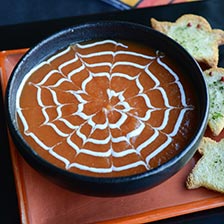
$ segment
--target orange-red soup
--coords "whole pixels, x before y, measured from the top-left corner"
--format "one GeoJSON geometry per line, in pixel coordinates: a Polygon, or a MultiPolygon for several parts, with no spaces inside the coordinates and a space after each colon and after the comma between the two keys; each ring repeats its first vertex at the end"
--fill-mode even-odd
{"type": "Polygon", "coordinates": [[[131,175],[147,171],[164,163],[180,152],[192,136],[194,132],[194,124],[197,118],[196,101],[192,87],[180,68],[178,68],[172,60],[164,54],[148,47],[128,41],[103,40],[92,42],[75,44],[53,55],[45,61],[39,64],[26,75],[19,89],[17,97],[17,110],[19,127],[25,139],[40,156],[59,167],[76,173],[93,176],[102,176],[106,177],[131,175]]]}

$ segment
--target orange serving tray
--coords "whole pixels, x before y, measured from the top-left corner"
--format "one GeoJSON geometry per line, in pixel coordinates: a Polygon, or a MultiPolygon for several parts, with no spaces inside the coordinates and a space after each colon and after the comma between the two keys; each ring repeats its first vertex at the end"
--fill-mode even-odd
{"type": "MultiPolygon", "coordinates": [[[[98,197],[88,196],[68,191],[52,183],[42,176],[29,166],[17,152],[16,147],[10,139],[10,147],[14,172],[21,217],[22,223],[27,224],[59,224],[64,223],[68,224],[79,223],[130,223],[145,223],[185,214],[208,209],[224,206],[224,195],[204,189],[188,190],[185,187],[186,178],[189,173],[195,164],[199,155],[195,155],[186,166],[185,166],[174,176],[165,182],[154,188],[141,193],[127,196],[117,197],[98,197]]],[[[3,94],[4,95],[8,79],[14,67],[23,54],[26,52],[26,48],[22,50],[16,50],[0,52],[0,66],[2,69],[1,79],[3,94]]],[[[216,140],[224,136],[223,132],[216,140]]]]}

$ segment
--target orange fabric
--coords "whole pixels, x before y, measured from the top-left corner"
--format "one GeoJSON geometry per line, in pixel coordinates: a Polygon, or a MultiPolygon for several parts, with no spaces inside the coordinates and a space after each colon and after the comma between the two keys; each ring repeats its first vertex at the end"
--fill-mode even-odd
{"type": "Polygon", "coordinates": [[[156,6],[161,5],[172,4],[184,2],[189,2],[194,1],[196,0],[144,0],[142,1],[138,1],[140,2],[137,7],[140,8],[145,7],[156,6]]]}
{"type": "Polygon", "coordinates": [[[145,7],[156,6],[160,5],[173,4],[177,3],[186,2],[196,1],[198,0],[118,0],[118,2],[121,1],[120,2],[125,4],[131,7],[135,7],[140,8],[145,7]]]}

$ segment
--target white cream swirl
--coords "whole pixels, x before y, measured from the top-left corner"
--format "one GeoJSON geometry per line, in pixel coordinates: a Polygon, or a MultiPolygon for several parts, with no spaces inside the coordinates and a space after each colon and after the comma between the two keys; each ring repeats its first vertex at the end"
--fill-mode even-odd
{"type": "MultiPolygon", "coordinates": [[[[105,173],[118,172],[134,168],[142,165],[146,170],[151,168],[150,161],[172,143],[173,137],[177,135],[186,112],[194,109],[193,105],[188,105],[184,88],[177,75],[163,60],[164,55],[149,55],[129,50],[129,46],[120,42],[112,40],[104,40],[90,43],[77,44],[74,46],[70,46],[64,50],[52,56],[47,60],[34,67],[24,78],[18,90],[17,97],[17,112],[23,126],[25,135],[30,137],[42,148],[47,151],[54,157],[64,163],[66,169],[75,168],[95,173],[105,173]],[[52,145],[47,143],[36,134],[30,126],[30,121],[25,114],[26,109],[21,104],[21,100],[24,88],[27,84],[36,89],[36,95],[37,107],[41,108],[42,113],[44,120],[40,126],[48,126],[62,141],[52,145]],[[71,160],[56,152],[55,148],[64,143],[68,144],[74,151],[76,156],[82,154],[98,158],[123,158],[129,155],[136,154],[139,159],[119,166],[114,165],[113,160],[108,167],[99,167],[96,165],[91,166],[71,160]],[[161,67],[172,77],[172,82],[168,83],[176,86],[178,90],[178,94],[180,101],[178,105],[172,105],[166,90],[157,76],[150,68],[153,63],[157,63],[161,67]],[[89,113],[86,108],[93,102],[89,92],[89,86],[100,78],[104,78],[109,84],[103,97],[106,96],[99,110],[92,109],[93,113],[89,113]],[[77,88],[62,90],[67,94],[72,97],[76,103],[76,109],[69,115],[64,116],[64,109],[70,103],[63,103],[58,95],[56,89],[67,83],[73,85],[77,88]],[[33,74],[45,66],[51,65],[68,53],[74,51],[74,57],[59,63],[57,67],[47,72],[43,78],[39,81],[34,83],[29,81],[33,74]],[[138,93],[134,96],[127,97],[126,92],[128,87],[124,85],[122,91],[112,87],[113,80],[116,79],[127,82],[133,83],[138,93]],[[157,91],[161,95],[163,103],[163,107],[156,107],[148,93],[151,91],[157,91]],[[142,152],[161,136],[165,138],[153,151],[144,156],[142,152]],[[162,119],[159,125],[153,125],[149,122],[153,114],[159,111],[164,111],[162,119]],[[165,131],[170,122],[170,117],[173,110],[179,111],[171,131],[165,131]],[[136,122],[132,128],[123,134],[114,134],[117,132],[122,133],[121,130],[128,126],[128,119],[132,119],[136,122]],[[148,137],[136,145],[136,141],[148,128],[153,132],[148,137]],[[114,151],[113,144],[124,143],[129,146],[123,151],[114,151]],[[142,76],[146,76],[152,81],[152,87],[145,89],[145,85],[142,82],[142,76]],[[108,50],[104,50],[97,52],[91,52],[95,47],[108,45],[113,46],[108,50]],[[80,86],[73,81],[84,72],[87,73],[80,86]],[[52,99],[52,105],[45,104],[44,91],[48,92],[52,99]],[[56,117],[51,119],[47,109],[55,108],[56,117]],[[72,116],[77,117],[83,121],[81,124],[66,118],[72,116]],[[106,135],[98,138],[93,135],[98,131],[102,131],[105,130],[106,135]],[[139,114],[134,111],[139,109],[143,103],[145,105],[144,114],[139,114]],[[100,113],[104,118],[103,122],[98,124],[95,120],[100,113]],[[116,60],[121,56],[123,59],[125,55],[134,59],[129,61],[121,60],[116,60]],[[108,145],[107,150],[101,151],[97,149],[99,145],[108,145]],[[57,122],[63,123],[70,131],[66,131],[60,127],[57,122]],[[90,129],[88,136],[83,130],[86,124],[90,129]],[[85,147],[88,143],[95,146],[94,150],[85,147]],[[136,75],[128,73],[135,69],[139,71],[136,75]],[[102,68],[109,68],[105,70],[102,69],[96,72],[91,69],[102,68]],[[69,66],[74,67],[65,74],[64,72],[69,66]],[[139,100],[140,104],[138,102],[132,103],[131,99],[139,100]],[[60,78],[53,81],[56,75],[60,75],[60,78]],[[101,60],[105,57],[112,57],[109,59],[101,60]],[[88,61],[96,57],[95,61],[88,61]],[[124,67],[128,69],[124,71],[121,71],[124,67]],[[82,142],[81,147],[78,142],[82,142]],[[115,114],[117,118],[112,117],[115,114]],[[144,59],[142,63],[140,59],[144,59]]],[[[99,98],[94,101],[102,100],[99,98]]]]}

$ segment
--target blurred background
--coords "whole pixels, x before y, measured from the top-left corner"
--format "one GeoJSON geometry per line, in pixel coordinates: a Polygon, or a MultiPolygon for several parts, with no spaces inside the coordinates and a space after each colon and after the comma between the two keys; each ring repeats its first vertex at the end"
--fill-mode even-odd
{"type": "Polygon", "coordinates": [[[92,14],[102,12],[116,11],[118,9],[107,3],[100,0],[2,0],[0,8],[0,26],[14,24],[23,23],[53,19],[70,17],[74,16],[92,14]]]}
{"type": "Polygon", "coordinates": [[[111,12],[115,11],[128,9],[133,8],[140,8],[149,6],[153,6],[185,2],[196,1],[194,0],[37,0],[2,0],[0,10],[0,26],[14,24],[31,22],[70,17],[82,15],[92,14],[105,12],[111,12]]]}

